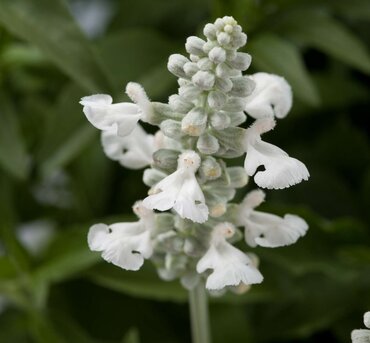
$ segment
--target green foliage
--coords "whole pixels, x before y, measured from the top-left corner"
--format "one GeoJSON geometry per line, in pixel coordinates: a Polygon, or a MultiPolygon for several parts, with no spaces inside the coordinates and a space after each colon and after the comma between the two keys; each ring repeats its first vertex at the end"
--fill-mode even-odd
{"type": "MultiPolygon", "coordinates": [[[[132,80],[142,82],[152,100],[164,100],[176,86],[175,80],[166,69],[168,55],[182,50],[186,37],[197,32],[203,24],[223,15],[233,15],[249,34],[245,50],[253,55],[251,72],[264,71],[280,74],[291,83],[296,100],[292,112],[271,135],[271,140],[305,162],[311,173],[311,180],[294,188],[268,194],[270,211],[280,214],[297,213],[306,219],[310,226],[307,236],[295,245],[279,249],[255,249],[266,281],[241,296],[228,292],[224,297],[211,297],[211,322],[215,342],[348,342],[351,329],[361,326],[362,313],[370,309],[370,217],[368,209],[370,201],[370,149],[368,120],[370,59],[369,55],[370,3],[366,0],[297,0],[130,1],[103,1],[113,11],[104,33],[95,39],[88,39],[71,13],[76,1],[50,0],[0,0],[0,342],[67,342],[118,343],[159,342],[184,343],[189,341],[187,294],[178,282],[161,282],[152,266],[146,265],[140,272],[127,272],[103,262],[98,254],[89,251],[86,241],[87,228],[93,223],[132,220],[130,207],[135,200],[145,196],[147,189],[141,183],[141,172],[126,170],[105,158],[100,146],[99,135],[86,121],[78,101],[83,96],[95,92],[111,93],[118,100],[123,100],[125,83],[132,80]],[[19,226],[41,220],[49,220],[54,228],[52,239],[35,254],[20,237],[19,226]]],[[[83,1],[85,11],[94,2],[83,1]]]]}

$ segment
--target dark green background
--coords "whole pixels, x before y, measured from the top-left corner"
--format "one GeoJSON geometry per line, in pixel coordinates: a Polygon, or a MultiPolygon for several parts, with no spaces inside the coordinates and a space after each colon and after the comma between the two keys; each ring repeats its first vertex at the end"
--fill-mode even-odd
{"type": "MultiPolygon", "coordinates": [[[[149,262],[139,273],[125,272],[104,262],[87,248],[86,233],[91,223],[133,219],[130,208],[133,202],[145,196],[146,188],[141,182],[141,171],[125,170],[105,157],[100,145],[98,132],[86,120],[78,103],[80,97],[98,92],[111,93],[117,102],[123,100],[125,84],[129,81],[142,82],[152,100],[166,101],[168,95],[176,92],[176,79],[165,70],[169,53],[182,52],[186,37],[200,32],[204,24],[224,15],[234,15],[249,36],[246,50],[254,57],[249,72],[264,71],[282,75],[291,83],[294,93],[294,106],[288,117],[279,122],[276,129],[264,137],[306,163],[311,173],[311,180],[286,190],[268,191],[265,209],[275,213],[298,213],[311,225],[308,234],[295,245],[277,249],[251,249],[260,256],[265,281],[242,296],[229,295],[211,300],[211,319],[214,342],[296,342],[349,342],[351,329],[362,327],[362,315],[370,306],[370,151],[369,146],[370,2],[366,0],[197,0],[149,0],[105,1],[113,8],[106,31],[92,39],[87,39],[70,13],[67,2],[60,0],[0,0],[0,205],[1,249],[7,252],[0,257],[0,293],[7,305],[0,317],[0,343],[30,342],[51,343],[120,342],[143,343],[190,342],[186,295],[177,282],[166,283],[159,280],[149,262]],[[16,231],[19,225],[40,219],[52,221],[56,227],[56,234],[48,247],[32,256],[17,239],[16,231]],[[41,184],[44,192],[53,192],[55,201],[40,202],[34,194],[41,184]]],[[[78,7],[83,9],[90,1],[79,1],[78,7]]]]}

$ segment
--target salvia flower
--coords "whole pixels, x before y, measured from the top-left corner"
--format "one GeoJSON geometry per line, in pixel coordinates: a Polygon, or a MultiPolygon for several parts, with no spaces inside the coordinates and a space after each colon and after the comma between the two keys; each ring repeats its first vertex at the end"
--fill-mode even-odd
{"type": "Polygon", "coordinates": [[[254,176],[254,182],[261,188],[275,189],[286,188],[308,179],[309,173],[304,164],[277,147],[262,140],[260,135],[273,129],[276,123],[274,118],[284,118],[292,106],[292,94],[289,84],[282,77],[264,73],[245,75],[253,59],[248,53],[237,51],[247,43],[247,37],[233,17],[224,17],[204,26],[204,38],[189,36],[185,45],[187,56],[176,54],[170,56],[167,65],[169,71],[178,78],[178,92],[169,96],[168,103],[151,102],[140,84],[130,82],[125,89],[132,103],[113,104],[110,95],[95,95],[81,99],[87,119],[102,132],[102,145],[107,156],[128,168],[135,169],[145,168],[142,181],[150,188],[146,198],[133,207],[140,220],[132,223],[98,224],[90,228],[88,239],[90,249],[102,252],[102,257],[124,269],[135,270],[140,268],[145,259],[150,259],[156,267],[160,277],[165,280],[179,279],[184,288],[192,289],[203,279],[208,289],[219,294],[229,290],[239,294],[248,290],[250,285],[262,282],[258,259],[254,254],[237,249],[233,244],[244,237],[248,246],[278,247],[294,243],[307,232],[307,223],[297,215],[287,214],[283,217],[255,210],[266,198],[261,189],[250,192],[241,203],[234,203],[235,191],[246,186],[250,176],[254,176]],[[139,121],[159,127],[155,136],[145,132],[139,121]],[[227,160],[246,155],[244,166],[229,166],[227,160]],[[241,126],[249,115],[253,121],[248,130],[241,126]]]}

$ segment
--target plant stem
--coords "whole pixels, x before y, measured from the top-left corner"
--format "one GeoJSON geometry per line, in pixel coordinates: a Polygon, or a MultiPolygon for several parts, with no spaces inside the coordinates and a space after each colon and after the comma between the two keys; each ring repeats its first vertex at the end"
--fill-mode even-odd
{"type": "Polygon", "coordinates": [[[193,290],[189,291],[190,316],[192,333],[192,343],[211,343],[210,327],[209,323],[209,319],[208,302],[206,290],[203,282],[199,282],[197,286],[193,290]]]}

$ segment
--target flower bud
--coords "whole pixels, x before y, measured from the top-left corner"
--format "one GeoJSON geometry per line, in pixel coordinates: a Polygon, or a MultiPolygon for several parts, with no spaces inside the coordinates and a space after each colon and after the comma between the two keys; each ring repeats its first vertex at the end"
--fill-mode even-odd
{"type": "Polygon", "coordinates": [[[164,135],[166,135],[166,136],[174,139],[178,139],[183,136],[183,134],[181,130],[181,122],[169,119],[164,121],[160,124],[160,129],[161,129],[164,135]]]}
{"type": "MultiPolygon", "coordinates": [[[[186,268],[187,258],[185,255],[175,254],[166,254],[165,261],[165,268],[168,270],[182,270],[186,268]]],[[[181,246],[183,246],[182,243],[181,246]]]]}
{"type": "Polygon", "coordinates": [[[236,78],[232,78],[233,87],[229,94],[229,95],[239,97],[246,97],[252,93],[255,87],[255,83],[251,78],[244,76],[236,78]]]}
{"type": "Polygon", "coordinates": [[[365,313],[364,316],[364,325],[368,328],[370,328],[370,311],[369,311],[365,313]]]}
{"type": "Polygon", "coordinates": [[[239,70],[244,71],[248,69],[251,63],[252,57],[248,53],[238,52],[237,51],[235,58],[231,60],[230,59],[228,64],[230,65],[230,66],[239,70]]]}
{"type": "Polygon", "coordinates": [[[358,330],[353,330],[351,333],[351,337],[352,343],[368,343],[370,340],[369,335],[370,337],[370,333],[369,330],[363,329],[356,329],[358,330]]]}
{"type": "Polygon", "coordinates": [[[207,120],[207,116],[203,109],[204,108],[199,107],[193,109],[189,112],[187,114],[183,119],[181,123],[181,131],[191,136],[200,136],[204,131],[206,127],[207,120]]]}
{"type": "Polygon", "coordinates": [[[212,41],[208,41],[204,44],[203,49],[204,53],[207,54],[215,47],[217,46],[217,43],[216,43],[212,41]]]}
{"type": "Polygon", "coordinates": [[[226,103],[227,99],[227,95],[221,91],[215,90],[216,91],[211,91],[208,95],[207,102],[208,100],[208,105],[213,109],[220,109],[226,103]]]}
{"type": "Polygon", "coordinates": [[[213,114],[210,119],[211,125],[214,129],[218,130],[222,130],[227,128],[230,124],[230,119],[226,113],[224,112],[217,112],[213,114]]]}
{"type": "Polygon", "coordinates": [[[190,54],[190,56],[189,56],[191,61],[195,63],[197,63],[200,59],[200,57],[198,55],[190,54]]]}
{"type": "Polygon", "coordinates": [[[209,24],[206,24],[203,30],[204,35],[208,38],[208,39],[213,40],[216,38],[217,30],[214,24],[207,23],[209,24]]]}
{"type": "Polygon", "coordinates": [[[213,62],[207,57],[203,57],[205,58],[200,59],[197,63],[198,68],[203,71],[208,71],[213,69],[213,62]]]}
{"type": "Polygon", "coordinates": [[[243,111],[246,103],[246,101],[244,98],[236,97],[229,97],[228,102],[224,105],[223,110],[232,112],[236,112],[243,111]]]}
{"type": "Polygon", "coordinates": [[[216,218],[220,217],[220,216],[224,215],[227,209],[226,203],[223,203],[222,202],[214,204],[209,207],[209,213],[211,217],[216,218]]]}
{"type": "Polygon", "coordinates": [[[188,62],[184,64],[183,69],[185,73],[188,77],[192,77],[199,69],[196,63],[192,62],[188,62]]]}
{"type": "Polygon", "coordinates": [[[212,73],[205,71],[200,71],[196,73],[192,78],[193,83],[203,90],[210,90],[213,86],[215,81],[215,77],[212,73]]]}
{"type": "Polygon", "coordinates": [[[247,174],[244,168],[242,167],[230,167],[226,169],[229,176],[230,182],[230,187],[235,188],[241,188],[247,185],[249,179],[247,174]]]}
{"type": "Polygon", "coordinates": [[[244,112],[242,111],[238,111],[240,112],[227,112],[227,114],[230,120],[230,125],[228,126],[238,126],[246,121],[246,117],[247,118],[244,112]]]}
{"type": "Polygon", "coordinates": [[[232,88],[233,85],[230,79],[228,78],[219,78],[217,77],[215,81],[215,88],[216,88],[221,91],[225,93],[229,92],[232,88]]]}
{"type": "Polygon", "coordinates": [[[217,65],[215,72],[216,72],[216,76],[220,78],[234,77],[239,76],[239,75],[238,71],[235,70],[229,66],[225,63],[221,63],[217,65]]]}
{"type": "Polygon", "coordinates": [[[183,67],[185,63],[189,62],[189,60],[184,56],[180,54],[172,54],[169,58],[167,65],[168,70],[173,74],[178,77],[186,77],[183,67]]]}
{"type": "Polygon", "coordinates": [[[213,62],[218,64],[224,62],[226,59],[226,54],[225,50],[220,47],[214,47],[209,53],[208,55],[210,60],[213,62]]]}
{"type": "Polygon", "coordinates": [[[181,86],[179,89],[179,95],[182,97],[186,100],[191,101],[198,97],[198,96],[201,92],[201,90],[197,87],[194,86],[190,84],[191,85],[181,86]]]}
{"type": "Polygon", "coordinates": [[[203,133],[199,138],[197,142],[197,147],[200,152],[204,154],[213,154],[217,152],[219,148],[219,144],[217,139],[215,137],[208,133],[203,133]]]}
{"type": "Polygon", "coordinates": [[[222,46],[226,46],[230,43],[231,39],[231,37],[228,33],[224,32],[222,32],[217,35],[217,39],[218,43],[222,46]]]}
{"type": "Polygon", "coordinates": [[[222,170],[220,165],[216,160],[216,159],[210,156],[209,156],[204,159],[203,159],[200,167],[199,170],[201,177],[207,180],[214,180],[220,177],[222,173],[222,170]]]}
{"type": "Polygon", "coordinates": [[[226,129],[221,131],[213,131],[213,135],[219,140],[220,145],[225,147],[228,149],[235,150],[238,154],[235,155],[241,155],[243,154],[244,146],[245,134],[246,130],[242,128],[238,127],[230,127],[226,129]]]}
{"type": "Polygon", "coordinates": [[[234,50],[226,50],[226,59],[227,61],[231,61],[235,59],[237,55],[237,52],[234,50]]]}
{"type": "Polygon", "coordinates": [[[195,36],[191,36],[189,37],[188,37],[185,45],[186,51],[190,54],[199,56],[203,56],[204,54],[203,50],[203,46],[205,43],[205,41],[195,36]]]}
{"type": "Polygon", "coordinates": [[[173,215],[169,213],[157,213],[155,216],[155,230],[154,234],[156,235],[173,230],[174,226],[174,215],[173,215]]]}
{"type": "Polygon", "coordinates": [[[237,49],[244,46],[246,44],[247,40],[247,35],[243,32],[234,32],[231,37],[231,41],[230,43],[233,48],[237,49]]]}
{"type": "Polygon", "coordinates": [[[143,180],[144,184],[150,187],[154,186],[156,184],[168,175],[161,171],[156,169],[151,168],[149,169],[145,169],[144,173],[143,174],[143,180]]]}
{"type": "Polygon", "coordinates": [[[187,113],[194,105],[190,102],[187,101],[180,96],[176,94],[169,96],[169,104],[172,110],[182,113],[187,113]]]}
{"type": "Polygon", "coordinates": [[[160,149],[153,153],[153,166],[156,168],[169,172],[174,172],[177,168],[177,160],[180,153],[180,151],[173,150],[167,149],[160,149]]]}
{"type": "Polygon", "coordinates": [[[225,23],[223,19],[224,18],[217,18],[214,24],[214,26],[215,26],[217,30],[221,31],[225,25],[225,23]]]}
{"type": "Polygon", "coordinates": [[[204,248],[202,244],[198,240],[193,237],[189,237],[185,239],[184,246],[184,253],[189,256],[194,257],[198,257],[202,255],[203,252],[204,254],[204,248]]]}

